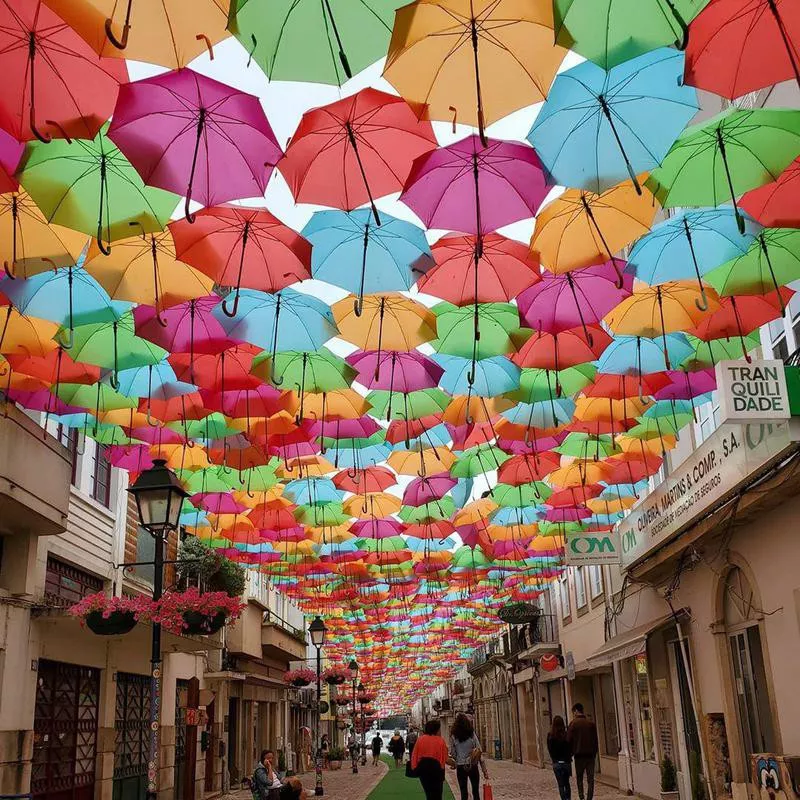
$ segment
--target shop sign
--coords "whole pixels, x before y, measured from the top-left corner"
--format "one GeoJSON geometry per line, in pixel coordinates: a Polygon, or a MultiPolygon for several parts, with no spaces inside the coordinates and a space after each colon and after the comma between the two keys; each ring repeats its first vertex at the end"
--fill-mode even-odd
{"type": "Polygon", "coordinates": [[[612,564],[620,564],[619,534],[615,531],[601,531],[599,532],[575,532],[567,533],[565,537],[565,550],[566,564],[572,566],[612,564]]]}
{"type": "Polygon", "coordinates": [[[529,603],[520,602],[507,605],[498,611],[498,617],[504,622],[508,624],[515,625],[526,624],[537,620],[541,612],[538,607],[529,603]]]}
{"type": "Polygon", "coordinates": [[[716,377],[720,408],[720,421],[759,421],[768,423],[783,419],[788,419],[791,415],[784,364],[781,360],[753,360],[750,364],[743,360],[720,361],[716,366],[716,377]]]}
{"type": "Polygon", "coordinates": [[[771,424],[723,425],[649,494],[637,503],[617,527],[620,543],[623,568],[628,567],[665,543],[727,494],[735,489],[757,470],[776,459],[798,439],[793,421],[771,424]]]}
{"type": "Polygon", "coordinates": [[[567,674],[567,678],[571,681],[575,680],[576,675],[576,671],[574,657],[572,651],[567,651],[565,658],[565,665],[567,674]]]}
{"type": "Polygon", "coordinates": [[[554,654],[545,654],[540,657],[539,664],[541,669],[547,672],[553,672],[561,666],[561,660],[559,656],[554,654]]]}

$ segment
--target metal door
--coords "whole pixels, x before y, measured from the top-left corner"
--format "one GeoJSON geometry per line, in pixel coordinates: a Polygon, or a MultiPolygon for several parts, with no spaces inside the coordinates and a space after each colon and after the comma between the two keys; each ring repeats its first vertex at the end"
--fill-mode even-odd
{"type": "Polygon", "coordinates": [[[187,695],[188,685],[188,680],[178,679],[176,683],[175,733],[174,785],[174,800],[179,800],[183,797],[184,767],[186,755],[186,716],[185,699],[187,695]]]}
{"type": "Polygon", "coordinates": [[[147,771],[149,734],[150,676],[118,672],[117,677],[115,716],[115,757],[113,791],[113,800],[137,800],[145,795],[147,782],[147,771]]]}
{"type": "Polygon", "coordinates": [[[91,800],[94,796],[96,750],[98,721],[99,669],[41,659],[38,664],[37,688],[35,707],[33,760],[31,783],[31,795],[49,800],[91,800]]]}

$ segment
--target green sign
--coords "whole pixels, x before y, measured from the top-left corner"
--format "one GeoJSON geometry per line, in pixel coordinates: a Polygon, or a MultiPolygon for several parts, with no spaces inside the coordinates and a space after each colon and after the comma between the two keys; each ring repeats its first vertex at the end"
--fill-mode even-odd
{"type": "Polygon", "coordinates": [[[566,564],[572,566],[611,564],[619,564],[621,560],[619,545],[619,534],[615,531],[587,532],[581,532],[567,533],[565,539],[565,550],[566,564]]]}

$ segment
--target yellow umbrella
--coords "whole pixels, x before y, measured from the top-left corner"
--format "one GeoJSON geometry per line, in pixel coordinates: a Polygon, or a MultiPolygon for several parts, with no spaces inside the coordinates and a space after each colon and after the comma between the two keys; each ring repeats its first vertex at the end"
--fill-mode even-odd
{"type": "Polygon", "coordinates": [[[149,452],[153,458],[163,458],[169,468],[191,470],[204,469],[212,466],[204,449],[198,445],[191,447],[171,444],[151,447],[149,452]]]}
{"type": "Polygon", "coordinates": [[[644,457],[653,455],[660,456],[664,450],[668,450],[673,449],[676,445],[676,436],[669,434],[665,434],[660,437],[645,439],[620,435],[616,437],[616,443],[623,453],[644,457]]]}
{"type": "Polygon", "coordinates": [[[363,519],[374,517],[383,518],[398,513],[402,505],[399,497],[383,492],[369,493],[348,498],[343,504],[344,511],[351,516],[363,519]]]}
{"type": "Polygon", "coordinates": [[[174,243],[169,229],[159,233],[133,237],[116,241],[111,255],[104,255],[93,240],[84,267],[103,287],[112,299],[130,301],[154,306],[158,311],[183,302],[210,294],[214,285],[213,280],[190,266],[176,259],[174,243]]]}
{"type": "Polygon", "coordinates": [[[60,226],[50,224],[26,192],[18,192],[0,195],[0,252],[7,274],[28,277],[53,268],[73,266],[89,240],[86,235],[60,226]]]}
{"type": "Polygon", "coordinates": [[[458,426],[469,424],[481,424],[490,422],[497,418],[502,411],[512,408],[516,403],[503,397],[486,398],[477,396],[454,395],[451,401],[442,414],[442,421],[458,426]]]}
{"type": "Polygon", "coordinates": [[[281,478],[292,480],[300,476],[309,477],[320,477],[336,471],[335,466],[327,459],[320,455],[295,458],[289,458],[287,463],[281,462],[276,471],[276,475],[281,478]]]}
{"type": "Polygon", "coordinates": [[[611,514],[626,510],[632,506],[637,502],[637,498],[632,495],[627,496],[622,496],[608,500],[604,499],[596,498],[591,499],[586,502],[586,506],[595,514],[611,514]]]}
{"type": "Polygon", "coordinates": [[[418,0],[397,10],[384,75],[406,100],[424,104],[423,113],[435,120],[461,122],[478,127],[482,140],[486,126],[518,109],[544,100],[567,50],[554,44],[552,3],[547,0],[418,0]]]}
{"type": "Polygon", "coordinates": [[[486,529],[487,533],[493,541],[514,541],[512,540],[538,535],[539,527],[537,523],[531,523],[529,524],[523,524],[506,526],[500,525],[488,525],[486,529]]]}
{"type": "Polygon", "coordinates": [[[306,526],[305,531],[309,538],[314,542],[318,544],[328,543],[337,544],[356,538],[354,534],[349,531],[349,522],[341,525],[329,526],[323,528],[319,527],[306,526]]]}
{"type": "Polygon", "coordinates": [[[453,524],[457,526],[474,523],[486,520],[493,511],[497,510],[498,506],[495,502],[488,497],[477,499],[466,505],[456,513],[453,519],[453,524]]]}
{"type": "Polygon", "coordinates": [[[355,298],[351,295],[332,305],[332,311],[340,332],[340,337],[364,350],[388,350],[407,351],[436,338],[436,316],[422,304],[398,294],[365,295],[361,316],[357,315],[354,304],[355,298]]]}
{"type": "Polygon", "coordinates": [[[441,473],[449,470],[452,465],[456,460],[456,456],[448,449],[438,447],[434,448],[424,448],[419,451],[398,450],[390,454],[387,460],[388,465],[398,474],[414,476],[441,473]]]}
{"type": "Polygon", "coordinates": [[[34,357],[43,357],[58,347],[53,338],[59,330],[59,326],[53,322],[20,314],[13,306],[9,305],[4,309],[0,307],[0,354],[9,355],[13,354],[34,357]]]}
{"type": "Polygon", "coordinates": [[[601,482],[607,478],[611,470],[604,462],[598,462],[577,460],[568,465],[552,472],[548,477],[548,481],[553,487],[565,488],[590,484],[601,482]]]}
{"type": "MultiPolygon", "coordinates": [[[[626,181],[599,194],[577,189],[569,189],[539,210],[531,243],[531,251],[539,255],[542,265],[551,272],[558,274],[608,261],[631,242],[649,231],[658,207],[652,195],[644,188],[639,194],[631,181],[626,181]]],[[[639,182],[643,186],[648,175],[642,175],[639,182]]]]}
{"type": "Polygon", "coordinates": [[[230,2],[222,0],[139,0],[43,0],[101,56],[142,61],[174,69],[182,67],[213,45],[230,35],[226,29],[230,2]]]}
{"type": "Polygon", "coordinates": [[[586,422],[610,422],[636,418],[644,413],[650,405],[649,401],[636,398],[627,398],[617,399],[601,397],[579,397],[576,401],[574,416],[578,420],[586,422]]]}
{"type": "Polygon", "coordinates": [[[337,417],[343,419],[356,419],[366,414],[370,407],[365,398],[352,389],[345,389],[321,393],[304,393],[302,401],[302,415],[304,419],[328,419],[337,417]]]}

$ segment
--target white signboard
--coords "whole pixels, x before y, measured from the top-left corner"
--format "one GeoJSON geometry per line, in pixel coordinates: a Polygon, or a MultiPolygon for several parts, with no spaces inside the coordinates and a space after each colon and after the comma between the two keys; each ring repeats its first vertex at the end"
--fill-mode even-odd
{"type": "Polygon", "coordinates": [[[777,360],[753,360],[750,364],[743,360],[719,362],[716,366],[716,376],[721,418],[722,421],[751,421],[773,422],[779,419],[788,419],[791,415],[783,361],[777,360]]]}
{"type": "Polygon", "coordinates": [[[670,539],[725,495],[735,489],[755,471],[787,450],[796,438],[792,436],[790,423],[782,422],[774,424],[723,425],[649,494],[636,504],[629,515],[618,524],[623,568],[628,567],[670,539]]]}
{"type": "Polygon", "coordinates": [[[565,550],[566,564],[572,566],[612,564],[620,564],[620,559],[619,533],[615,530],[602,532],[575,532],[567,533],[565,539],[565,550]]]}

